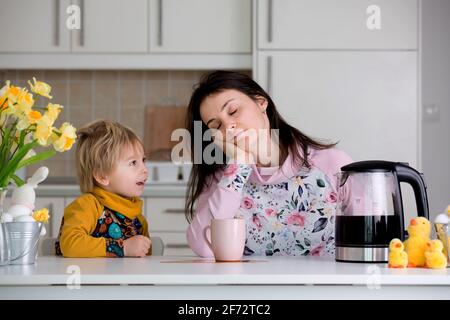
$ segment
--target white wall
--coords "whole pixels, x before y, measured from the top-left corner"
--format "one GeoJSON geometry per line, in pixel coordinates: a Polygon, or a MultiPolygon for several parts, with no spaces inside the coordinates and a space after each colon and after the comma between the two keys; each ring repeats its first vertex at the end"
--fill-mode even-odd
{"type": "Polygon", "coordinates": [[[437,113],[429,119],[424,112],[422,128],[422,167],[428,186],[428,192],[430,207],[430,216],[434,218],[439,213],[450,203],[450,34],[450,0],[422,0],[422,106],[433,105],[438,109],[437,113]]]}

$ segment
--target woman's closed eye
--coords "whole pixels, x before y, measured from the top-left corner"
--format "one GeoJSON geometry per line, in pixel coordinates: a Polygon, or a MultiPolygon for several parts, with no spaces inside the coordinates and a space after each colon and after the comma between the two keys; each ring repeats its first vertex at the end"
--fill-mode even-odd
{"type": "Polygon", "coordinates": [[[230,116],[231,115],[232,115],[236,113],[237,112],[237,108],[235,107],[231,107],[228,112],[230,116]]]}
{"type": "MultiPolygon", "coordinates": [[[[230,116],[236,114],[237,110],[237,108],[235,107],[230,107],[230,110],[229,108],[228,113],[230,116]]],[[[212,128],[213,129],[218,129],[216,130],[220,129],[221,125],[221,124],[220,122],[217,126],[212,128]]]]}
{"type": "Polygon", "coordinates": [[[212,123],[212,125],[208,127],[210,128],[208,129],[216,130],[220,129],[221,125],[221,121],[220,121],[217,119],[215,119],[212,123]]]}

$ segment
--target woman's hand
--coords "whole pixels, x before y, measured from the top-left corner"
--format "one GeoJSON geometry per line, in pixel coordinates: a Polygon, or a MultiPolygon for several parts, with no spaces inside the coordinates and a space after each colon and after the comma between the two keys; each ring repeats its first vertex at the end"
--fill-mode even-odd
{"type": "Polygon", "coordinates": [[[257,145],[257,137],[249,130],[235,129],[233,130],[227,130],[225,137],[220,131],[216,131],[214,135],[214,142],[222,149],[229,159],[229,162],[237,163],[242,164],[252,164],[256,163],[257,145]]]}

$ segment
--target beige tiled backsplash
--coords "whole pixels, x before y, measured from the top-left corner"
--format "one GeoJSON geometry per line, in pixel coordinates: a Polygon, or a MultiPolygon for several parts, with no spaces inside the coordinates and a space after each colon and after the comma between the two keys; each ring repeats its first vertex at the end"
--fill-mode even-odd
{"type": "MultiPolygon", "coordinates": [[[[6,80],[10,80],[14,84],[20,86],[27,86],[27,81],[35,77],[39,80],[47,82],[52,86],[52,102],[61,104],[65,107],[56,124],[57,126],[66,121],[71,123],[78,128],[96,119],[109,119],[118,121],[130,127],[143,139],[144,133],[145,106],[149,105],[158,106],[187,106],[194,85],[206,71],[202,70],[177,71],[167,70],[142,71],[84,70],[0,70],[1,88],[6,80]]],[[[76,175],[74,164],[74,147],[69,151],[55,156],[48,160],[27,168],[27,176],[31,175],[39,166],[44,165],[48,166],[52,177],[72,177],[76,175]]],[[[49,101],[44,99],[41,103],[49,101]]]]}

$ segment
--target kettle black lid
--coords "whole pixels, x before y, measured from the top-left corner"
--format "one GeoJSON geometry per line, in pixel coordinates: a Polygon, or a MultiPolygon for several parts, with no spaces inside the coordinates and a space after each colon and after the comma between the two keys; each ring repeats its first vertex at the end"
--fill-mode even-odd
{"type": "Polygon", "coordinates": [[[388,172],[395,171],[398,166],[405,166],[409,167],[409,164],[404,162],[394,162],[379,160],[370,160],[366,161],[363,161],[351,163],[345,166],[341,167],[341,171],[347,172],[351,171],[352,172],[388,172]]]}

